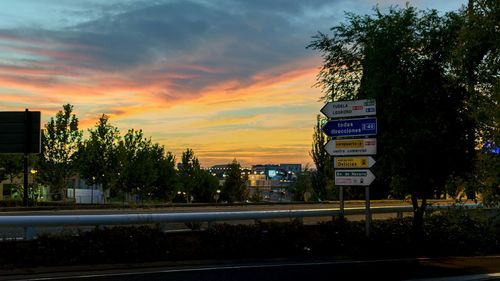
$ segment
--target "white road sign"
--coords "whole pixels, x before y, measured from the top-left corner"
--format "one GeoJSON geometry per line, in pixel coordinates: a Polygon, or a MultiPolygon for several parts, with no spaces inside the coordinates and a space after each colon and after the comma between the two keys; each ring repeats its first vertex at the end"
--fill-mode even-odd
{"type": "Polygon", "coordinates": [[[366,169],[354,169],[352,170],[335,170],[335,185],[342,186],[368,186],[375,180],[375,176],[370,170],[366,169]]]}
{"type": "Polygon", "coordinates": [[[329,102],[320,110],[323,114],[330,118],[354,117],[357,116],[365,116],[376,115],[376,103],[374,99],[364,99],[362,100],[341,101],[333,102],[329,102]]]}

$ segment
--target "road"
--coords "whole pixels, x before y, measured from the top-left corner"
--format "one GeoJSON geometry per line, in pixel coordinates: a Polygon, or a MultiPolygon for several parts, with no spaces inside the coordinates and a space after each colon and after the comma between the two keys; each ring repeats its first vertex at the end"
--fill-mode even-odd
{"type": "Polygon", "coordinates": [[[395,259],[391,260],[340,260],[336,259],[302,260],[233,261],[229,262],[213,261],[200,262],[193,264],[115,265],[85,267],[59,268],[44,268],[13,272],[0,272],[0,280],[145,280],[161,280],[206,281],[215,280],[219,281],[234,280],[242,281],[259,280],[275,280],[300,281],[309,280],[316,281],[329,280],[402,280],[426,278],[449,278],[446,280],[459,280],[459,276],[465,280],[500,280],[500,257],[448,257],[444,258],[395,259]]]}

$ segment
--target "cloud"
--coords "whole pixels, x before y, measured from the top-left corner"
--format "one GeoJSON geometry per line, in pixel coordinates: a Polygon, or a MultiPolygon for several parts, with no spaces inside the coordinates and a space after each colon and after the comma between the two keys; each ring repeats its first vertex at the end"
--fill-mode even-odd
{"type": "MultiPolygon", "coordinates": [[[[119,78],[122,82],[126,80],[157,86],[152,94],[169,101],[203,95],[203,89],[211,85],[232,81],[241,87],[254,83],[260,73],[281,64],[313,55],[304,49],[308,39],[305,25],[298,25],[289,19],[301,17],[309,9],[323,5],[325,1],[314,1],[310,2],[294,1],[153,1],[95,6],[91,7],[99,12],[90,17],[88,21],[57,30],[49,30],[30,28],[0,31],[0,43],[8,41],[16,43],[2,48],[9,48],[20,54],[30,55],[33,61],[52,63],[56,61],[67,68],[79,69],[57,74],[62,76],[82,72],[126,72],[129,76],[119,78]],[[106,9],[116,11],[106,13],[106,9]]],[[[58,83],[57,79],[52,78],[48,83],[58,83]]],[[[29,62],[23,67],[30,67],[29,62]]],[[[30,83],[37,83],[36,79],[30,83]]]]}

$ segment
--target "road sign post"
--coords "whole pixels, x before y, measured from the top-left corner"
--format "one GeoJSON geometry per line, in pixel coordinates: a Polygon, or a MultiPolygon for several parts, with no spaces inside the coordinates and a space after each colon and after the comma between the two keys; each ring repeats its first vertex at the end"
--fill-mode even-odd
{"type": "Polygon", "coordinates": [[[372,217],[371,218],[370,201],[370,196],[369,185],[365,187],[365,226],[366,236],[369,237],[370,235],[370,228],[372,217]]]}
{"type": "Polygon", "coordinates": [[[344,217],[344,205],[343,190],[343,186],[340,186],[339,189],[339,200],[340,216],[343,217],[344,217]]]}
{"type": "Polygon", "coordinates": [[[374,99],[364,99],[362,100],[339,101],[326,103],[321,111],[324,115],[328,117],[329,121],[325,123],[322,129],[326,135],[332,138],[325,146],[325,149],[329,155],[334,156],[334,171],[335,185],[339,187],[340,211],[343,215],[344,205],[343,190],[344,186],[365,186],[366,210],[366,235],[369,236],[371,219],[369,192],[369,187],[375,178],[373,174],[369,169],[375,164],[375,160],[368,155],[375,155],[377,151],[377,143],[375,138],[366,138],[377,134],[376,103],[374,99]]]}
{"type": "Polygon", "coordinates": [[[25,111],[7,112],[0,112],[0,153],[23,154],[23,169],[24,175],[23,182],[24,186],[23,195],[23,205],[28,207],[29,203],[28,198],[28,157],[30,153],[40,153],[41,143],[41,137],[40,124],[41,116],[40,112],[31,112],[26,108],[25,111]]]}

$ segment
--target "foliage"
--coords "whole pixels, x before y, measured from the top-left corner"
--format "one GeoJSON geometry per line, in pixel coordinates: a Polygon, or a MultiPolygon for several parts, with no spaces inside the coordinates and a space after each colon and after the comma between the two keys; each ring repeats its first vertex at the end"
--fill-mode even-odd
{"type": "Polygon", "coordinates": [[[58,112],[55,117],[51,117],[50,121],[45,126],[45,130],[42,131],[42,150],[39,156],[38,167],[39,165],[39,179],[44,183],[50,185],[52,194],[59,194],[64,200],[66,197],[67,184],[70,177],[76,173],[76,165],[75,161],[82,138],[82,133],[78,128],[78,119],[73,112],[73,105],[67,104],[58,112]]]}
{"type": "Polygon", "coordinates": [[[143,201],[145,197],[149,197],[158,178],[158,164],[164,155],[164,148],[157,144],[153,144],[150,138],[145,138],[142,130],[138,130],[130,129],[120,141],[118,145],[118,159],[119,174],[118,183],[122,191],[126,193],[140,195],[143,201]]]}
{"type": "Polygon", "coordinates": [[[233,202],[237,201],[242,202],[248,198],[248,191],[246,188],[246,183],[247,179],[246,176],[242,175],[241,165],[234,159],[228,166],[229,170],[226,174],[225,180],[222,188],[221,195],[221,199],[229,202],[233,202]]]}
{"type": "Polygon", "coordinates": [[[159,228],[146,226],[134,227],[114,227],[82,232],[77,236],[72,235],[54,236],[45,235],[31,241],[3,241],[0,245],[0,261],[4,267],[15,267],[120,263],[163,261],[175,261],[207,259],[310,257],[316,258],[337,256],[348,259],[363,258],[396,258],[430,256],[463,256],[494,255],[500,253],[500,222],[497,209],[472,211],[459,208],[442,213],[438,213],[426,216],[424,220],[425,228],[423,239],[426,243],[416,244],[412,234],[412,218],[381,220],[373,221],[370,239],[365,236],[364,222],[347,220],[343,218],[334,218],[330,221],[314,225],[304,225],[296,220],[287,223],[281,222],[258,223],[254,225],[213,224],[209,229],[195,232],[162,232],[159,228]]]}
{"type": "Polygon", "coordinates": [[[314,128],[313,138],[313,142],[311,150],[309,154],[312,158],[316,167],[316,171],[311,175],[312,184],[312,188],[314,192],[315,197],[319,199],[325,199],[327,196],[329,190],[333,189],[333,168],[331,158],[329,154],[325,151],[325,146],[328,140],[322,130],[323,120],[318,114],[317,117],[316,125],[314,128]]]}
{"type": "Polygon", "coordinates": [[[194,191],[193,189],[193,194],[196,202],[211,202],[214,200],[214,196],[216,192],[219,187],[219,182],[218,178],[214,176],[207,170],[201,169],[198,173],[196,177],[196,183],[194,191]]]}
{"type": "Polygon", "coordinates": [[[347,22],[332,28],[332,37],[321,33],[316,36],[310,47],[323,53],[324,65],[318,77],[319,83],[326,89],[334,89],[325,95],[332,100],[340,100],[350,98],[373,98],[377,101],[378,135],[378,157],[375,169],[379,186],[383,188],[392,187],[394,194],[410,195],[414,206],[416,226],[420,225],[428,198],[442,191],[449,177],[453,175],[462,175],[473,169],[475,135],[469,133],[475,129],[467,106],[467,90],[450,72],[453,59],[453,51],[457,44],[458,33],[463,23],[462,18],[453,13],[440,17],[436,11],[417,11],[411,7],[399,9],[392,7],[386,15],[376,9],[374,15],[359,16],[352,14],[347,14],[347,22]]]}
{"type": "MultiPolygon", "coordinates": [[[[476,188],[481,194],[484,204],[488,206],[497,206],[500,202],[500,155],[491,153],[485,153],[480,155],[479,156],[477,162],[478,167],[477,169],[478,173],[475,179],[476,188]]],[[[469,181],[471,180],[469,177],[469,181]]]]}
{"type": "MultiPolygon", "coordinates": [[[[458,80],[468,89],[468,105],[471,119],[475,122],[476,126],[472,133],[477,136],[478,142],[475,146],[481,146],[486,142],[498,147],[500,143],[500,31],[497,26],[500,19],[500,5],[499,1],[475,0],[470,0],[467,7],[461,14],[465,21],[459,33],[459,43],[455,51],[455,74],[458,80]]],[[[498,155],[491,154],[486,150],[476,158],[477,173],[471,174],[464,178],[472,192],[481,192],[487,204],[498,204],[500,200],[500,190],[499,159],[498,155]]]]}
{"type": "Polygon", "coordinates": [[[313,190],[312,183],[313,171],[310,171],[306,166],[305,170],[297,175],[297,179],[293,182],[290,188],[290,189],[293,194],[293,200],[296,201],[306,201],[310,198],[305,198],[307,197],[306,192],[307,192],[312,195],[313,190]]]}
{"type": "Polygon", "coordinates": [[[184,193],[185,198],[185,202],[189,202],[189,197],[192,196],[195,189],[198,189],[196,181],[197,175],[201,169],[198,158],[194,154],[193,150],[187,148],[186,151],[182,153],[181,165],[179,169],[179,175],[181,182],[181,189],[180,191],[184,193]]]}
{"type": "Polygon", "coordinates": [[[167,152],[167,153],[158,159],[156,163],[158,175],[153,192],[153,196],[156,198],[162,199],[166,201],[169,201],[173,199],[177,190],[179,190],[179,177],[175,169],[176,162],[176,158],[171,152],[167,152]]]}
{"type": "Polygon", "coordinates": [[[96,184],[102,184],[104,190],[114,187],[118,177],[118,160],[117,149],[120,137],[118,128],[115,127],[109,124],[109,118],[107,115],[103,114],[94,128],[88,130],[90,135],[88,139],[84,140],[79,147],[78,160],[79,171],[82,178],[86,180],[87,184],[91,185],[96,184]]]}
{"type": "Polygon", "coordinates": [[[0,154],[0,181],[8,179],[12,185],[15,178],[18,178],[23,171],[23,156],[19,154],[0,154]]]}

